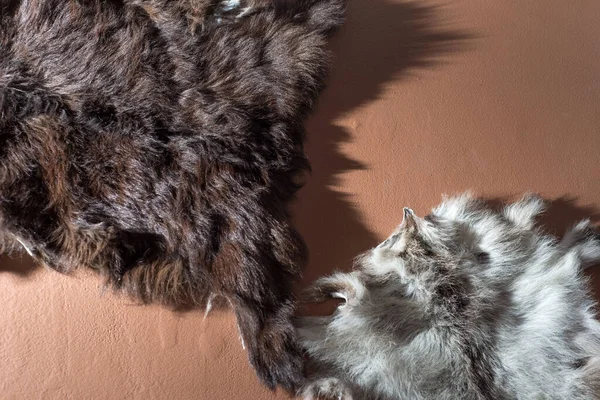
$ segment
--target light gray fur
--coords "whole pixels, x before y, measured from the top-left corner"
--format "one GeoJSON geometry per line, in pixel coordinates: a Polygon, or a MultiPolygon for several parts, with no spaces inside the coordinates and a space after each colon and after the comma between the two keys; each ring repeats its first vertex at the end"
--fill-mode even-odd
{"type": "Polygon", "coordinates": [[[595,304],[589,293],[583,268],[600,261],[600,241],[587,222],[579,223],[560,241],[534,228],[535,217],[544,210],[544,201],[532,194],[496,213],[468,194],[444,200],[426,219],[417,218],[411,210],[405,209],[403,222],[387,240],[357,259],[355,271],[347,274],[339,273],[317,281],[308,294],[312,300],[320,301],[330,296],[346,300],[332,316],[299,318],[296,323],[301,342],[316,367],[313,377],[300,393],[304,398],[365,399],[453,399],[556,399],[573,400],[598,398],[600,386],[600,324],[595,318],[595,304]]]}

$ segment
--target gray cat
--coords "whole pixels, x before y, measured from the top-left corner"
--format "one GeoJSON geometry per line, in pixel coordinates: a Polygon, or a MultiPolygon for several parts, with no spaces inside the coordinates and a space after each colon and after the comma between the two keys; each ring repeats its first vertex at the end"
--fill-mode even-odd
{"type": "Polygon", "coordinates": [[[423,220],[405,207],[403,222],[387,240],[358,258],[355,272],[335,274],[317,281],[308,293],[311,301],[339,298],[345,300],[331,317],[305,317],[296,321],[303,347],[316,365],[313,377],[300,393],[304,398],[375,399],[591,399],[600,396],[600,324],[595,317],[595,304],[589,293],[583,269],[600,261],[600,241],[588,221],[580,222],[559,241],[534,228],[534,218],[545,208],[541,198],[530,195],[498,212],[491,210],[482,202],[467,194],[446,200],[423,220]]]}

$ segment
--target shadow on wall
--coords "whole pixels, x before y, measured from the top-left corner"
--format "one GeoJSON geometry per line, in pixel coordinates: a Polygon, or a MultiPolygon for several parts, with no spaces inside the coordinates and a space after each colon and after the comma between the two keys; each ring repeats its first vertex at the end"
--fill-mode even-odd
{"type": "Polygon", "coordinates": [[[33,275],[36,270],[38,266],[30,256],[24,255],[12,255],[10,256],[4,254],[0,256],[0,272],[7,272],[12,273],[20,277],[24,278],[28,278],[33,275]]]}
{"type": "Polygon", "coordinates": [[[376,244],[377,238],[363,223],[359,214],[347,194],[335,190],[340,174],[354,170],[367,169],[365,165],[349,158],[339,149],[341,145],[352,140],[351,128],[336,125],[336,120],[355,109],[381,98],[386,83],[392,81],[397,82],[424,68],[433,68],[444,62],[444,57],[456,52],[465,50],[473,35],[453,29],[448,22],[441,19],[438,8],[415,2],[369,0],[349,2],[347,22],[332,42],[334,60],[327,88],[320,100],[316,115],[308,122],[308,141],[305,148],[313,169],[307,185],[301,190],[294,214],[296,225],[306,241],[310,254],[310,262],[304,274],[303,287],[317,278],[337,270],[343,271],[351,268],[353,257],[376,244]]]}
{"type": "Polygon", "coordinates": [[[600,221],[600,214],[596,208],[590,205],[580,206],[576,205],[576,199],[571,197],[561,197],[550,202],[546,211],[540,218],[540,224],[546,232],[561,238],[571,226],[572,227],[578,222],[582,220],[589,219],[596,226],[600,221]]]}

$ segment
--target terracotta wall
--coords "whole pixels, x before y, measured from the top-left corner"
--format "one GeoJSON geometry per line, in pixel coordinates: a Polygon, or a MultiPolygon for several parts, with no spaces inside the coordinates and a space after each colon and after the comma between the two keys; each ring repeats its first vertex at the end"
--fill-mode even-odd
{"type": "MultiPolygon", "coordinates": [[[[545,221],[551,230],[559,233],[580,217],[600,218],[600,19],[600,2],[593,0],[552,1],[518,0],[453,0],[433,1],[351,0],[348,22],[332,44],[336,57],[328,89],[323,96],[318,111],[308,124],[310,135],[307,150],[315,170],[294,208],[296,221],[311,250],[311,262],[306,274],[306,282],[334,269],[348,269],[351,258],[388,234],[400,220],[401,208],[406,205],[423,214],[439,201],[441,194],[471,189],[490,197],[513,197],[529,189],[555,200],[545,221]]],[[[155,307],[138,307],[125,299],[102,293],[97,278],[85,275],[69,278],[32,267],[30,260],[0,260],[0,399],[285,399],[282,393],[272,394],[258,384],[242,350],[231,314],[214,314],[205,321],[197,312],[180,315],[155,307]]]]}

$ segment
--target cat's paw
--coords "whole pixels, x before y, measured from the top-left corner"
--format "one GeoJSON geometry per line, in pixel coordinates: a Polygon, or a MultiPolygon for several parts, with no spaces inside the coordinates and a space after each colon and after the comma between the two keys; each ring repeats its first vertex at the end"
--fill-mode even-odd
{"type": "Polygon", "coordinates": [[[342,381],[336,378],[323,378],[311,382],[302,388],[302,390],[297,394],[305,400],[352,400],[352,395],[350,391],[342,381]]]}
{"type": "Polygon", "coordinates": [[[344,300],[345,305],[357,305],[362,299],[367,291],[357,272],[351,273],[336,273],[330,276],[318,279],[311,287],[304,292],[303,296],[303,300],[307,302],[322,302],[332,298],[344,300]]]}
{"type": "Polygon", "coordinates": [[[597,265],[600,263],[600,233],[594,228],[589,220],[584,220],[575,225],[575,226],[566,233],[561,242],[561,247],[568,253],[574,253],[581,263],[584,268],[597,265]]]}
{"type": "Polygon", "coordinates": [[[516,226],[521,229],[530,230],[534,228],[535,218],[545,211],[547,205],[543,199],[538,195],[533,193],[529,193],[525,195],[518,201],[505,207],[503,211],[504,218],[506,218],[516,226]]]}

